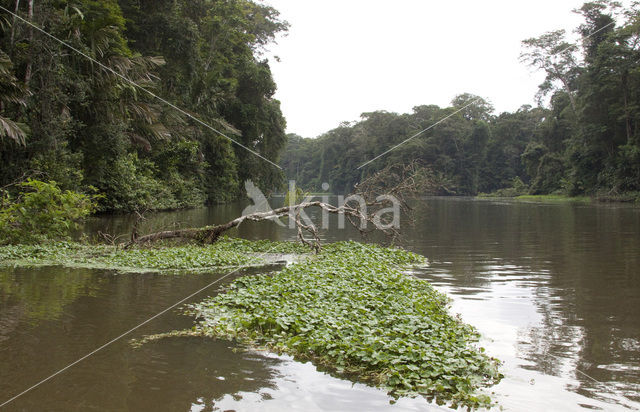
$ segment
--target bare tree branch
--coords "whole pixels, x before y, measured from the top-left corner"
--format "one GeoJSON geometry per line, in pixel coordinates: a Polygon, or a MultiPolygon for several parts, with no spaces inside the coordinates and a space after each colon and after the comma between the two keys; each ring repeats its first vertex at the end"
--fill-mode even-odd
{"type": "Polygon", "coordinates": [[[170,239],[186,239],[205,244],[215,243],[224,232],[239,226],[246,221],[263,221],[287,217],[295,222],[298,240],[318,252],[321,248],[317,227],[311,223],[305,223],[301,217],[302,210],[317,208],[331,214],[344,215],[353,226],[364,236],[373,231],[380,231],[392,240],[397,239],[400,233],[397,227],[384,220],[380,213],[385,208],[389,208],[390,196],[397,201],[403,214],[410,214],[411,209],[407,201],[418,194],[425,193],[434,185],[430,171],[413,162],[407,165],[392,165],[372,175],[356,186],[353,194],[347,197],[345,204],[337,206],[319,201],[310,201],[287,206],[264,212],[257,212],[244,215],[223,224],[203,227],[160,231],[142,236],[138,236],[138,226],[143,217],[140,213],[132,231],[131,239],[124,247],[150,243],[170,239]],[[312,236],[311,240],[305,239],[304,232],[312,236]]]}

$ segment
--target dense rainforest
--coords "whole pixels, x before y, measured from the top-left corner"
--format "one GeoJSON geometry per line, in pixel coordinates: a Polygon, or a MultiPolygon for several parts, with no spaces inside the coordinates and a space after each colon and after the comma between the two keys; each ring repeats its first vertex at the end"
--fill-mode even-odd
{"type": "Polygon", "coordinates": [[[415,107],[412,113],[400,114],[379,111],[361,114],[361,121],[343,124],[315,139],[303,138],[291,133],[282,163],[289,178],[297,181],[299,186],[319,191],[324,182],[329,183],[333,192],[349,192],[362,178],[391,164],[416,160],[431,168],[437,195],[474,195],[496,191],[503,195],[532,194],[594,195],[612,199],[638,199],[640,189],[640,11],[637,3],[627,9],[614,2],[599,1],[586,3],[576,11],[584,17],[584,22],[576,29],[582,38],[579,46],[565,41],[565,32],[561,30],[523,41],[522,63],[545,72],[546,77],[538,92],[539,107],[523,106],[515,112],[495,114],[490,102],[469,94],[460,94],[445,109],[431,104],[415,107]],[[360,169],[361,165],[443,119],[452,116],[360,169]]]}
{"type": "Polygon", "coordinates": [[[538,91],[539,107],[523,106],[515,112],[496,114],[489,101],[467,93],[456,96],[449,107],[422,105],[406,115],[379,111],[362,114],[361,121],[343,124],[313,140],[285,134],[285,120],[274,96],[276,88],[264,49],[289,27],[274,8],[251,0],[0,0],[0,71],[0,188],[11,190],[28,177],[56,182],[59,188],[98,195],[98,211],[123,211],[182,208],[232,200],[242,195],[242,181],[251,180],[264,191],[283,188],[285,174],[241,145],[284,167],[287,176],[306,189],[319,190],[326,181],[333,192],[350,192],[362,178],[393,164],[417,160],[430,169],[435,194],[472,195],[497,191],[501,194],[585,194],[613,198],[639,198],[640,188],[640,20],[638,3],[626,8],[609,1],[586,2],[578,11],[585,20],[576,30],[583,37],[577,46],[568,42],[562,29],[523,41],[522,62],[547,74],[538,91]],[[358,167],[426,128],[424,132],[362,168],[358,167]],[[153,96],[152,92],[183,110],[178,110],[153,96]],[[206,127],[192,116],[213,127],[206,127]]]}
{"type": "Polygon", "coordinates": [[[280,170],[222,136],[223,134],[276,163],[286,142],[285,123],[278,101],[272,98],[276,88],[264,51],[277,34],[289,28],[274,8],[248,0],[1,0],[0,4],[6,11],[0,11],[0,188],[27,177],[56,182],[64,189],[99,194],[99,210],[121,211],[180,208],[230,200],[240,195],[241,182],[251,179],[262,187],[279,187],[283,177],[280,170]],[[132,81],[184,110],[177,111],[126,80],[132,81]],[[42,32],[40,28],[87,56],[82,55],[42,32]],[[193,115],[221,133],[200,124],[188,115],[193,115]],[[34,28],[19,18],[34,22],[34,28]]]}

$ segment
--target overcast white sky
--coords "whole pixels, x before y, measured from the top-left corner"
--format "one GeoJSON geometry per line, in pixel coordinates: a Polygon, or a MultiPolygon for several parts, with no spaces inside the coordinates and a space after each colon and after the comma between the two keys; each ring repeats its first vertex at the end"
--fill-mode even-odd
{"type": "Polygon", "coordinates": [[[520,62],[521,40],[539,35],[547,31],[563,28],[574,38],[573,29],[583,20],[571,10],[582,5],[581,0],[472,0],[468,1],[393,0],[264,0],[281,12],[281,17],[291,24],[289,34],[270,47],[270,54],[280,57],[281,62],[270,59],[273,73],[278,86],[277,98],[282,102],[282,108],[288,123],[287,131],[307,137],[314,137],[338,126],[340,122],[358,120],[362,112],[380,110],[409,113],[414,106],[425,104],[447,105],[456,94],[467,92],[479,95],[493,103],[497,111],[511,111],[527,103],[533,104],[537,86],[545,75],[533,71],[520,62]]]}

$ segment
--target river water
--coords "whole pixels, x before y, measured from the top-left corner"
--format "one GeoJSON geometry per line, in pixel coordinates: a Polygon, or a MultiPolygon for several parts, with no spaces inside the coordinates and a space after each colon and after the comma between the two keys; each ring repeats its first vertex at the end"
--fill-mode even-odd
{"type": "MultiPolygon", "coordinates": [[[[556,203],[546,204],[450,198],[428,198],[417,204],[413,227],[403,222],[404,247],[428,257],[431,265],[414,273],[453,298],[452,310],[480,330],[486,351],[502,360],[505,379],[491,390],[504,410],[640,410],[640,207],[556,203]]],[[[441,410],[420,399],[401,399],[393,404],[383,391],[330,376],[285,356],[239,350],[230,342],[196,338],[165,339],[134,350],[128,339],[192,326],[193,319],[171,310],[8,403],[1,410],[217,411],[242,410],[368,411],[441,410]]],[[[113,272],[56,268],[26,269],[0,269],[0,404],[20,393],[220,277],[220,273],[178,276],[154,275],[119,275],[113,272]]],[[[147,228],[160,229],[177,223],[186,226],[225,222],[239,215],[243,205],[233,204],[195,210],[157,214],[146,221],[147,228]]],[[[242,225],[233,235],[253,239],[293,240],[296,232],[271,222],[242,225]]],[[[92,218],[85,228],[86,233],[126,234],[133,222],[130,216],[92,218]]],[[[323,235],[326,241],[358,239],[353,230],[338,230],[335,218],[323,235]]],[[[189,300],[198,301],[213,293],[236,274],[189,300]]]]}

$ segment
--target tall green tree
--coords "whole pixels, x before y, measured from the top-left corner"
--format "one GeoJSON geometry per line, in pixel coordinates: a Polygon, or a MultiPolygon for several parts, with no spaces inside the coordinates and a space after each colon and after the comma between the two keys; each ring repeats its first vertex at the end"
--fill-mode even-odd
{"type": "Polygon", "coordinates": [[[193,206],[236,198],[240,194],[241,180],[251,179],[268,187],[280,186],[283,177],[277,169],[231,142],[224,134],[276,162],[286,139],[284,134],[285,122],[277,101],[272,98],[276,88],[268,63],[262,56],[265,47],[287,28],[275,9],[249,0],[81,0],[67,1],[45,0],[2,0],[2,5],[79,50],[92,61],[7,14],[0,29],[0,121],[5,139],[0,140],[0,184],[10,182],[25,173],[38,173],[58,182],[63,188],[78,190],[94,187],[103,194],[101,210],[161,209],[193,206]],[[168,100],[219,131],[213,131],[159,101],[121,76],[168,100]],[[112,68],[117,75],[100,65],[112,68]]]}

